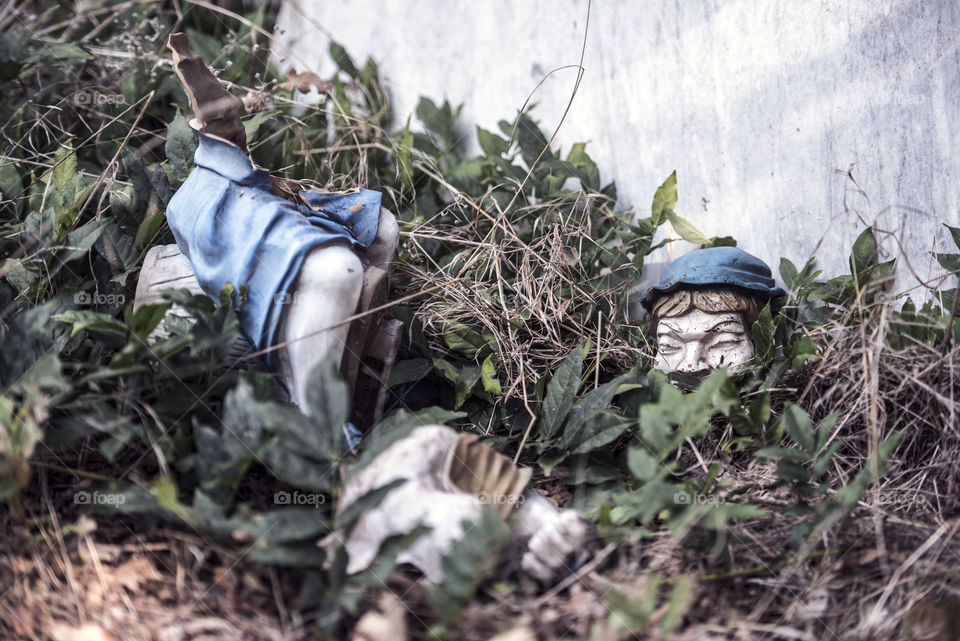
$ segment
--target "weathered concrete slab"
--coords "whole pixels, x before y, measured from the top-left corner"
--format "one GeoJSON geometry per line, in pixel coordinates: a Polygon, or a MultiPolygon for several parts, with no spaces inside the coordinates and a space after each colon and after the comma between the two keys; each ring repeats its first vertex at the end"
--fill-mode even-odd
{"type": "MultiPolygon", "coordinates": [[[[867,223],[898,235],[916,273],[924,280],[939,272],[928,251],[952,248],[942,222],[960,226],[960,3],[953,0],[901,0],[814,2],[740,0],[694,2],[597,0],[592,7],[584,66],[587,72],[557,141],[565,146],[584,139],[606,178],[617,180],[623,201],[645,211],[658,184],[676,168],[680,186],[679,212],[709,234],[734,235],[744,249],[776,266],[781,254],[799,263],[814,253],[828,273],[844,272],[849,246],[867,223]]],[[[495,130],[497,120],[511,117],[549,71],[555,70],[532,97],[539,103],[535,113],[548,130],[556,126],[570,97],[577,70],[560,68],[578,63],[588,7],[586,0],[485,0],[412,0],[401,3],[361,0],[334,2],[287,0],[279,17],[281,35],[292,51],[273,50],[285,66],[310,67],[322,75],[333,72],[327,49],[331,34],[359,60],[371,54],[380,64],[394,98],[398,123],[412,111],[420,94],[464,103],[465,143],[475,146],[471,123],[495,130]]],[[[899,289],[918,285],[906,265],[901,265],[899,289]]],[[[899,256],[898,244],[889,239],[882,246],[893,256],[899,256]]],[[[689,248],[674,245],[665,262],[689,248]]],[[[658,270],[652,267],[643,280],[656,278],[658,270]]]]}

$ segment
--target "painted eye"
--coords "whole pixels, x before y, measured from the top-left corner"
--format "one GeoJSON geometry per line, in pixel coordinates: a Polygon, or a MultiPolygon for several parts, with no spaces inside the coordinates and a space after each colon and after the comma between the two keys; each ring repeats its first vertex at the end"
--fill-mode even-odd
{"type": "Polygon", "coordinates": [[[719,341],[712,344],[711,345],[712,348],[731,348],[738,345],[742,342],[738,340],[722,340],[724,341],[719,341]]]}
{"type": "Polygon", "coordinates": [[[745,336],[741,335],[725,335],[717,338],[710,345],[710,349],[731,349],[744,343],[745,336]]]}
{"type": "Polygon", "coordinates": [[[658,344],[658,351],[662,354],[667,355],[676,353],[680,351],[681,347],[679,344],[670,341],[660,340],[658,344]]]}

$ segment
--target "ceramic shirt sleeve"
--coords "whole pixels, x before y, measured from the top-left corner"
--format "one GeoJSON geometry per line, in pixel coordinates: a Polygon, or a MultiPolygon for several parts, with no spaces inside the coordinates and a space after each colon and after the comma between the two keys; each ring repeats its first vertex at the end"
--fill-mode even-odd
{"type": "MultiPolygon", "coordinates": [[[[381,198],[380,192],[364,190],[343,194],[306,191],[301,194],[310,207],[299,206],[272,193],[272,184],[267,171],[254,168],[245,154],[233,144],[201,134],[195,157],[196,167],[168,203],[167,220],[181,251],[188,257],[198,281],[206,294],[218,301],[221,290],[228,282],[236,288],[248,286],[248,297],[238,307],[239,328],[259,350],[275,344],[284,306],[278,293],[290,292],[306,255],[316,247],[336,242],[365,247],[374,241],[378,226],[381,198]]],[[[268,363],[277,366],[276,352],[269,352],[268,363]]]]}

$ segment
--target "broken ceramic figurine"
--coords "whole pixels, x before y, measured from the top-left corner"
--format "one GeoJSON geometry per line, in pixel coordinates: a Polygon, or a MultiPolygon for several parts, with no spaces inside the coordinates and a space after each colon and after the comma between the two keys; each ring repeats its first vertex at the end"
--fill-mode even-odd
{"type": "Polygon", "coordinates": [[[654,366],[666,373],[676,372],[701,377],[720,367],[728,367],[731,374],[741,371],[748,366],[754,355],[752,326],[766,302],[784,296],[784,291],[775,284],[769,267],[761,260],[735,247],[717,247],[694,251],[676,260],[667,267],[659,284],[647,289],[640,301],[650,314],[649,326],[656,337],[657,352],[654,366]]]}
{"type": "Polygon", "coordinates": [[[146,260],[138,288],[138,303],[157,298],[161,289],[184,287],[201,290],[216,301],[223,286],[232,285],[240,301],[240,287],[246,289],[237,313],[242,333],[248,340],[247,353],[266,350],[266,363],[281,374],[293,401],[306,411],[307,375],[320,360],[332,356],[353,388],[361,365],[373,345],[381,350],[380,360],[387,364],[396,348],[396,328],[391,326],[376,334],[371,314],[347,324],[346,319],[386,302],[387,274],[397,245],[398,227],[394,216],[381,206],[381,193],[364,189],[346,193],[327,193],[302,189],[293,181],[272,178],[267,171],[255,167],[247,154],[241,102],[222,87],[199,56],[190,53],[185,35],[176,33],[169,38],[175,69],[187,92],[195,117],[191,124],[199,133],[194,170],[169,201],[166,216],[178,246],[154,248],[146,260]]]}
{"type": "Polygon", "coordinates": [[[463,521],[477,521],[485,504],[493,506],[510,525],[515,549],[520,551],[519,566],[524,572],[547,584],[566,571],[569,556],[585,547],[590,531],[589,523],[576,511],[559,509],[548,499],[527,488],[531,473],[477,440],[476,435],[462,434],[440,424],[416,427],[409,435],[394,442],[365,466],[348,477],[338,509],[338,515],[366,493],[401,479],[406,481],[390,491],[376,507],[363,513],[347,533],[342,528],[324,542],[325,547],[343,543],[349,559],[347,569],[350,574],[366,569],[374,560],[380,546],[388,537],[409,533],[419,524],[431,529],[397,556],[397,562],[415,565],[430,581],[439,582],[443,577],[441,562],[453,543],[463,536],[463,521]]]}

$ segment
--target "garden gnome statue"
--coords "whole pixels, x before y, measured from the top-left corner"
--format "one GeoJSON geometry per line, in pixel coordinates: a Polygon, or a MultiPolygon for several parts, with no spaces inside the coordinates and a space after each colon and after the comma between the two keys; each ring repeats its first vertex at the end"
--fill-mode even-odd
{"type": "Polygon", "coordinates": [[[366,320],[349,324],[343,321],[359,311],[385,301],[386,274],[396,249],[398,226],[392,214],[381,207],[381,193],[363,189],[347,193],[326,193],[301,189],[292,181],[273,179],[267,171],[255,167],[248,156],[240,101],[221,86],[200,57],[191,53],[184,34],[173,34],[167,43],[173,54],[174,68],[188,94],[196,118],[190,124],[200,132],[194,170],[171,199],[166,213],[168,224],[201,289],[216,301],[223,286],[232,285],[240,305],[237,312],[241,331],[256,350],[267,350],[266,362],[281,373],[293,401],[306,411],[307,375],[323,358],[335,358],[352,386],[366,340],[366,320]]]}
{"type": "Polygon", "coordinates": [[[732,374],[745,368],[753,357],[752,326],[766,302],[784,296],[785,292],[775,284],[769,267],[761,260],[735,247],[715,247],[692,252],[677,259],[667,267],[659,284],[647,289],[640,301],[650,315],[649,326],[655,337],[657,351],[654,366],[666,373],[678,372],[701,377],[720,367],[728,367],[732,374]]]}

